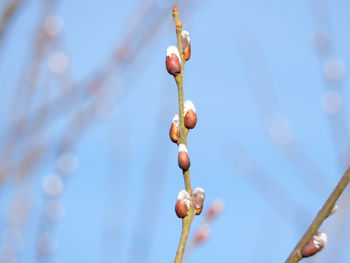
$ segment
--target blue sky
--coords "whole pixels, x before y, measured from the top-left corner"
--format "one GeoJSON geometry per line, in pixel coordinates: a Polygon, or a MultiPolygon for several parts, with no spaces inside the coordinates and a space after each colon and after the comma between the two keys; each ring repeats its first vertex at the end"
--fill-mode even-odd
{"type": "MultiPolygon", "coordinates": [[[[52,52],[61,51],[69,58],[69,77],[78,93],[76,105],[71,108],[58,104],[57,114],[49,116],[50,123],[36,139],[24,137],[12,159],[16,165],[24,145],[42,140],[49,144],[49,151],[28,178],[22,181],[7,180],[0,198],[0,216],[5,219],[10,201],[26,186],[30,189],[31,203],[26,224],[20,227],[21,247],[15,253],[18,262],[32,263],[47,262],[171,262],[175,255],[182,224],[173,211],[177,194],[184,187],[177,161],[177,147],[169,141],[168,132],[173,115],[177,112],[177,92],[175,82],[165,69],[165,53],[168,46],[177,43],[170,9],[175,2],[161,1],[59,1],[54,13],[61,17],[64,25],[60,36],[44,57],[40,84],[27,109],[19,102],[17,113],[11,111],[18,100],[14,98],[19,77],[30,65],[33,42],[32,36],[40,20],[40,1],[27,0],[10,26],[1,52],[0,73],[0,128],[2,145],[6,144],[8,128],[13,116],[35,112],[44,96],[51,99],[60,94],[63,81],[48,69],[47,62],[52,52]],[[73,133],[69,125],[77,110],[86,108],[92,99],[84,94],[87,84],[106,61],[114,61],[115,47],[127,39],[142,13],[152,2],[149,17],[126,45],[138,54],[130,64],[124,63],[107,74],[107,90],[96,111],[86,117],[92,122],[78,134],[70,151],[78,161],[78,168],[68,176],[63,176],[57,167],[59,142],[63,133],[73,133]],[[44,212],[48,199],[43,191],[43,182],[49,173],[58,173],[63,182],[63,189],[57,198],[64,205],[65,215],[57,221],[48,221],[44,212]],[[37,243],[43,233],[52,235],[58,247],[46,258],[37,259],[37,243]]],[[[206,191],[206,205],[219,198],[225,202],[226,208],[212,224],[210,238],[187,258],[186,262],[283,262],[304,232],[345,170],[346,164],[337,157],[348,145],[349,135],[347,102],[349,97],[347,70],[350,61],[348,29],[350,25],[348,1],[300,1],[284,2],[272,1],[184,1],[178,3],[183,27],[191,33],[192,57],[186,65],[184,84],[185,99],[194,101],[198,116],[197,127],[189,133],[188,148],[191,160],[192,187],[202,186],[206,191]],[[326,51],[317,52],[313,43],[314,33],[320,31],[328,33],[331,44],[326,51]],[[325,73],[327,66],[343,74],[337,81],[331,81],[325,73]],[[314,3],[326,4],[317,8],[314,3]]],[[[320,262],[348,262],[350,258],[348,232],[350,228],[348,222],[348,198],[341,199],[339,212],[328,219],[320,229],[328,233],[329,246],[313,260],[320,262]],[[341,259],[339,247],[345,254],[341,259]],[[338,230],[343,219],[345,225],[338,230]]],[[[10,228],[6,220],[0,220],[1,254],[6,246],[6,230],[10,228]]],[[[192,229],[196,230],[204,219],[203,215],[195,218],[192,229]]]]}

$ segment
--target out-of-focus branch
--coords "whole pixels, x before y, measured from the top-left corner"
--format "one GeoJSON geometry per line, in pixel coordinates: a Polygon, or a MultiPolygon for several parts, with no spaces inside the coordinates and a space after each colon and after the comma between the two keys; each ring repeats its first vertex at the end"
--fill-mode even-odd
{"type": "MultiPolygon", "coordinates": [[[[50,39],[43,28],[44,21],[55,8],[55,1],[45,1],[42,3],[41,10],[42,10],[36,31],[33,38],[33,47],[31,51],[31,58],[29,62],[28,68],[19,79],[18,85],[16,89],[14,99],[10,111],[12,117],[16,118],[19,112],[27,112],[33,102],[31,100],[34,90],[38,83],[38,77],[42,70],[42,61],[47,49],[54,41],[54,39],[50,39]]],[[[14,129],[7,134],[7,138],[3,140],[0,170],[4,171],[1,175],[3,180],[6,176],[6,171],[3,167],[6,162],[10,161],[13,157],[13,153],[18,149],[21,144],[21,140],[28,131],[30,120],[28,117],[27,119],[23,119],[15,124],[14,129]]],[[[38,116],[38,122],[43,123],[47,115],[47,110],[45,107],[38,116]]],[[[22,149],[23,155],[32,150],[29,145],[29,147],[22,149]]],[[[20,167],[22,165],[21,161],[18,161],[20,167]]],[[[38,123],[33,123],[34,127],[38,123]]],[[[35,160],[39,161],[40,157],[35,160]]]]}
{"type": "Polygon", "coordinates": [[[155,131],[153,135],[151,151],[148,155],[150,158],[147,167],[142,185],[142,189],[138,206],[138,213],[135,227],[133,230],[131,246],[127,263],[137,262],[148,262],[150,251],[156,230],[159,217],[158,209],[162,204],[162,198],[159,198],[164,195],[164,184],[167,177],[167,173],[166,168],[169,162],[169,148],[171,145],[164,146],[162,142],[168,139],[168,114],[174,103],[169,97],[171,93],[169,91],[168,86],[164,91],[164,95],[160,95],[160,102],[158,108],[158,112],[159,114],[156,122],[156,126],[153,130],[155,131]],[[151,201],[157,199],[158,197],[158,202],[156,203],[151,201]],[[153,183],[157,181],[157,185],[153,183]]]}
{"type": "Polygon", "coordinates": [[[0,52],[1,50],[3,41],[8,27],[15,14],[23,0],[8,0],[2,13],[0,16],[0,52]]]}
{"type": "Polygon", "coordinates": [[[249,185],[258,193],[262,195],[280,217],[292,223],[299,229],[305,222],[301,222],[295,219],[300,215],[304,215],[305,218],[309,217],[309,212],[305,205],[297,201],[289,192],[286,188],[267,173],[259,163],[239,146],[234,146],[234,150],[229,159],[230,168],[244,179],[248,181],[249,185]]]}
{"type": "Polygon", "coordinates": [[[328,180],[319,168],[307,153],[300,142],[293,133],[292,125],[280,109],[276,93],[270,80],[269,75],[261,47],[258,41],[248,33],[241,37],[242,41],[238,42],[238,46],[251,86],[254,92],[257,107],[267,133],[272,142],[278,149],[283,157],[291,164],[306,186],[316,195],[321,196],[328,188],[329,183],[328,180]],[[313,182],[318,181],[317,187],[313,182]]]}
{"type": "MultiPolygon", "coordinates": [[[[347,113],[347,103],[345,102],[344,89],[345,91],[344,78],[346,73],[343,62],[345,60],[337,54],[337,46],[333,44],[335,35],[332,26],[332,12],[330,12],[331,1],[325,0],[310,0],[314,28],[312,36],[312,41],[319,63],[319,67],[322,79],[324,84],[321,96],[321,105],[324,113],[328,120],[329,127],[340,171],[341,171],[350,164],[349,123],[347,113]]],[[[333,225],[334,239],[338,241],[338,244],[330,244],[327,250],[330,252],[323,262],[329,262],[338,263],[343,262],[342,257],[347,253],[349,244],[349,234],[347,230],[349,227],[349,212],[350,192],[346,191],[338,205],[342,208],[342,212],[337,216],[333,225]]]]}
{"type": "Polygon", "coordinates": [[[350,168],[348,168],[343,176],[340,180],[330,196],[321,209],[304,235],[298,243],[285,262],[286,263],[296,263],[302,259],[301,250],[309,241],[317,231],[323,222],[329,215],[336,202],[347,185],[350,180],[350,168]]]}
{"type": "Polygon", "coordinates": [[[210,237],[210,230],[212,226],[214,219],[215,219],[221,214],[225,207],[225,203],[222,200],[218,199],[209,204],[207,208],[204,219],[200,226],[197,229],[192,237],[191,241],[188,246],[185,253],[184,257],[185,259],[190,256],[195,249],[200,245],[206,242],[210,237]]]}
{"type": "MultiPolygon", "coordinates": [[[[133,35],[128,35],[126,39],[117,46],[116,50],[121,50],[122,46],[132,47],[128,52],[128,58],[122,58],[117,55],[108,56],[113,60],[108,59],[96,72],[89,80],[82,81],[81,83],[68,86],[59,96],[48,102],[44,102],[34,113],[30,114],[26,113],[21,117],[12,122],[9,129],[5,133],[6,140],[4,149],[8,156],[11,156],[13,147],[19,144],[22,140],[24,126],[30,121],[32,121],[32,126],[36,126],[36,130],[43,130],[64,111],[68,116],[68,113],[75,113],[80,114],[84,111],[88,112],[94,109],[99,102],[101,98],[106,96],[108,90],[101,92],[105,87],[109,76],[116,75],[115,71],[123,69],[123,72],[135,64],[133,62],[141,60],[136,56],[145,49],[146,45],[159,31],[161,23],[147,23],[144,21],[136,23],[140,27],[146,27],[145,30],[133,30],[133,35]],[[79,89],[84,89],[88,93],[84,100],[84,104],[78,97],[79,89]],[[41,115],[46,114],[51,117],[45,121],[42,121],[41,115]],[[138,39],[143,43],[134,45],[134,39],[138,39]]],[[[159,21],[165,14],[168,8],[164,8],[161,12],[155,15],[155,22],[159,21]]],[[[8,172],[3,166],[5,164],[0,164],[4,179],[8,172]]],[[[116,74],[121,74],[121,71],[116,74]]]]}

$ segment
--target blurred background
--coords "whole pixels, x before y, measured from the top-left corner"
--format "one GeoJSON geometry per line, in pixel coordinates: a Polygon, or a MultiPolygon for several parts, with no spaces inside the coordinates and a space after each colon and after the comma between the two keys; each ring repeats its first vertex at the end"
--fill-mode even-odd
{"type": "MultiPolygon", "coordinates": [[[[188,148],[191,160],[192,187],[203,187],[206,191],[205,209],[202,215],[196,217],[192,226],[185,262],[284,262],[348,166],[350,154],[349,126],[347,101],[350,95],[347,71],[350,61],[349,10],[350,2],[344,0],[270,1],[187,1],[134,0],[130,1],[0,0],[0,263],[117,262],[173,262],[181,232],[181,222],[173,212],[177,194],[185,186],[177,162],[177,147],[169,140],[168,133],[173,115],[178,112],[176,83],[165,70],[165,54],[167,46],[177,44],[171,11],[173,5],[178,4],[183,27],[191,33],[192,57],[186,65],[184,84],[185,98],[194,101],[199,122],[188,138],[188,148]]],[[[328,248],[304,262],[335,263],[350,262],[350,190],[346,189],[339,202],[339,211],[325,221],[320,230],[328,234],[328,248]]]]}

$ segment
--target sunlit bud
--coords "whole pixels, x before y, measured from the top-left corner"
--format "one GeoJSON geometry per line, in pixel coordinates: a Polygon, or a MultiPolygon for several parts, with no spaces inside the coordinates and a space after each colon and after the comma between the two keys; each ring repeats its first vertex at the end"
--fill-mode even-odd
{"type": "Polygon", "coordinates": [[[191,46],[190,35],[188,31],[182,30],[181,35],[182,45],[182,49],[183,57],[186,61],[190,59],[191,53],[191,46]]]}
{"type": "Polygon", "coordinates": [[[173,11],[172,10],[173,14],[177,12],[178,12],[178,7],[179,6],[175,5],[174,4],[173,11]]]}
{"type": "Polygon", "coordinates": [[[184,123],[185,127],[189,129],[193,129],[196,125],[197,121],[197,117],[195,108],[193,102],[189,100],[186,100],[184,103],[184,123]]]}
{"type": "Polygon", "coordinates": [[[314,255],[318,252],[322,250],[327,244],[327,234],[325,233],[317,232],[309,242],[301,249],[301,253],[302,257],[309,257],[314,255]]]}
{"type": "Polygon", "coordinates": [[[180,168],[184,170],[188,170],[190,166],[190,161],[189,156],[187,150],[187,148],[185,144],[180,144],[179,147],[178,160],[178,164],[180,168]]]}
{"type": "Polygon", "coordinates": [[[215,201],[209,205],[207,212],[207,217],[209,218],[213,218],[218,215],[218,214],[222,212],[222,211],[225,207],[225,205],[223,201],[221,200],[217,200],[215,201]]]}
{"type": "Polygon", "coordinates": [[[197,117],[196,113],[192,110],[188,110],[190,111],[187,111],[185,115],[184,122],[185,127],[189,129],[193,129],[195,126],[197,121],[197,117]]]}
{"type": "Polygon", "coordinates": [[[175,207],[175,209],[176,215],[180,218],[185,218],[183,217],[187,216],[187,211],[188,211],[186,203],[182,200],[177,200],[175,207]]]}
{"type": "Polygon", "coordinates": [[[203,206],[203,205],[205,198],[205,190],[199,187],[193,190],[193,204],[194,208],[196,211],[196,215],[199,215],[201,213],[203,206]]]}
{"type": "Polygon", "coordinates": [[[169,46],[167,49],[166,56],[166,66],[168,73],[174,76],[175,77],[181,73],[181,58],[177,47],[173,46],[169,46]]]}
{"type": "Polygon", "coordinates": [[[198,215],[200,215],[202,213],[203,207],[204,206],[200,207],[200,208],[195,210],[195,214],[198,215]]]}
{"type": "Polygon", "coordinates": [[[194,241],[197,243],[202,243],[208,240],[210,233],[210,226],[208,224],[205,224],[201,225],[195,234],[194,241]]]}
{"type": "Polygon", "coordinates": [[[170,130],[169,131],[169,135],[172,142],[177,143],[179,139],[180,135],[179,126],[179,116],[176,114],[173,118],[170,130]]]}
{"type": "Polygon", "coordinates": [[[178,31],[182,31],[182,24],[180,20],[179,19],[176,23],[176,27],[177,31],[180,30],[178,31]]]}
{"type": "Polygon", "coordinates": [[[187,216],[187,212],[190,207],[191,201],[191,199],[189,193],[185,190],[181,190],[178,195],[177,199],[178,199],[175,206],[175,211],[178,217],[181,218],[187,216]]]}

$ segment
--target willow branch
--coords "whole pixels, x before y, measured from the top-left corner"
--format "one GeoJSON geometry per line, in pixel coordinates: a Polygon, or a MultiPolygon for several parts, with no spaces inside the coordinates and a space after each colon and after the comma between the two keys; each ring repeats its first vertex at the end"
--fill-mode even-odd
{"type": "MultiPolygon", "coordinates": [[[[179,108],[180,130],[180,144],[185,144],[187,147],[187,140],[188,130],[184,124],[184,100],[183,83],[184,65],[185,63],[182,52],[182,39],[181,41],[182,24],[179,19],[178,8],[176,5],[173,9],[173,15],[174,21],[176,28],[177,41],[177,45],[181,59],[181,72],[175,79],[178,89],[179,108]]],[[[189,210],[187,215],[182,220],[182,231],[174,263],[181,263],[183,259],[185,247],[187,242],[190,229],[195,213],[192,205],[189,210]]],[[[189,170],[183,170],[183,175],[185,186],[186,191],[192,196],[192,190],[191,183],[190,174],[189,170]]]]}
{"type": "Polygon", "coordinates": [[[10,23],[22,1],[20,0],[8,0],[4,9],[4,10],[0,16],[0,47],[1,49],[3,39],[7,29],[10,23]]]}
{"type": "Polygon", "coordinates": [[[301,250],[308,242],[313,236],[319,228],[323,222],[329,215],[336,202],[347,185],[350,180],[350,166],[344,174],[331,194],[328,199],[323,206],[304,235],[298,243],[285,262],[286,263],[294,263],[298,262],[302,259],[301,250]]]}

